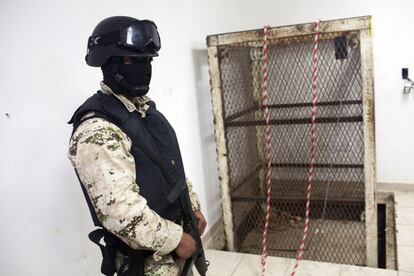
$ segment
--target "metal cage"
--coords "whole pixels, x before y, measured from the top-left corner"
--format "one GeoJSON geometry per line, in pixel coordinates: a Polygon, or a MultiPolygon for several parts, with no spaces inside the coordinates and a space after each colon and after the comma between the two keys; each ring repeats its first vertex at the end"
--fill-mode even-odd
{"type": "MultiPolygon", "coordinates": [[[[304,255],[304,259],[347,264],[377,266],[374,134],[373,78],[370,24],[370,16],[321,22],[319,40],[319,62],[317,128],[317,147],[316,170],[312,191],[310,215],[311,219],[309,234],[304,255]],[[322,216],[326,195],[327,201],[324,220],[322,216]]],[[[207,36],[211,86],[224,222],[228,250],[260,254],[265,211],[265,121],[262,103],[263,61],[263,30],[249,31],[207,36]]],[[[303,233],[306,198],[307,177],[310,149],[312,70],[314,24],[269,28],[268,61],[269,102],[272,146],[272,183],[270,227],[268,245],[269,255],[294,258],[303,233]]]]}

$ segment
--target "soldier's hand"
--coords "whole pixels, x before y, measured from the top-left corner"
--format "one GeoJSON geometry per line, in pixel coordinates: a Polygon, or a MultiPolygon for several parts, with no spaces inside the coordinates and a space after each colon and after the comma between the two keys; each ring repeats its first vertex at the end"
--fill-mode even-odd
{"type": "Polygon", "coordinates": [[[203,234],[206,227],[207,223],[201,211],[199,210],[195,211],[194,212],[195,217],[198,219],[198,227],[199,235],[201,236],[203,234]]]}
{"type": "Polygon", "coordinates": [[[177,255],[180,259],[187,259],[192,256],[192,255],[196,250],[196,243],[192,236],[184,232],[181,238],[181,240],[175,251],[177,255]]]}

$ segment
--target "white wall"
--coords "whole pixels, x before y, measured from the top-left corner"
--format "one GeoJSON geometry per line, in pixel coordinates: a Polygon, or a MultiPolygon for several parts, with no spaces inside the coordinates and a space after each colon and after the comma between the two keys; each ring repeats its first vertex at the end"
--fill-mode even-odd
{"type": "Polygon", "coordinates": [[[401,67],[409,67],[410,77],[414,79],[414,34],[413,30],[414,22],[413,10],[414,4],[413,0],[349,0],[345,1],[317,0],[310,1],[298,0],[281,1],[259,0],[254,1],[240,0],[241,29],[261,28],[265,24],[276,26],[312,22],[318,19],[326,20],[367,15],[373,15],[374,76],[375,80],[375,105],[377,176],[378,182],[403,183],[414,184],[414,129],[413,125],[414,113],[414,91],[409,95],[402,95],[401,67]]]}
{"type": "Polygon", "coordinates": [[[95,275],[99,268],[99,251],[85,237],[92,227],[88,211],[73,171],[66,157],[67,145],[71,129],[65,123],[78,105],[97,89],[101,78],[99,69],[87,67],[83,61],[87,38],[99,20],[112,15],[126,15],[152,19],[157,23],[162,39],[162,49],[154,64],[153,79],[150,94],[174,126],[179,137],[187,172],[200,196],[210,226],[214,224],[221,214],[219,196],[206,55],[205,36],[209,34],[256,28],[261,28],[266,22],[273,26],[309,22],[319,18],[323,20],[370,14],[374,16],[374,49],[375,61],[378,180],[384,182],[399,182],[414,183],[414,149],[410,142],[414,140],[414,128],[409,124],[414,114],[414,93],[404,97],[401,92],[401,66],[409,67],[414,78],[414,67],[411,50],[414,40],[414,36],[411,32],[414,21],[412,14],[414,4],[409,1],[330,1],[326,0],[304,1],[295,0],[285,1],[244,0],[180,1],[54,1],[40,0],[36,1],[11,0],[0,2],[0,89],[1,93],[0,108],[0,275],[95,275]]]}
{"type": "Polygon", "coordinates": [[[0,275],[98,275],[100,255],[98,248],[87,240],[87,234],[92,228],[92,223],[76,177],[66,155],[71,128],[67,122],[77,106],[98,89],[101,78],[100,69],[87,67],[84,61],[87,39],[96,24],[106,16],[123,15],[152,19],[157,23],[162,40],[162,48],[153,65],[153,78],[150,94],[175,128],[179,138],[187,173],[200,197],[204,212],[210,227],[221,217],[215,147],[212,119],[205,38],[208,33],[227,32],[239,28],[239,16],[233,8],[235,1],[145,1],[34,1],[12,0],[0,2],[0,92],[0,157],[0,275]],[[10,113],[10,118],[5,117],[5,113],[10,113]]]}

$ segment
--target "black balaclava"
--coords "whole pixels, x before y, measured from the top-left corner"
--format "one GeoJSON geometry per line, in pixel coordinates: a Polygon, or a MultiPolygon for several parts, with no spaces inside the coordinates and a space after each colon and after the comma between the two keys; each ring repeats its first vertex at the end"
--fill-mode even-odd
{"type": "Polygon", "coordinates": [[[143,58],[137,57],[135,61],[131,64],[124,64],[122,57],[112,57],[102,66],[102,70],[104,78],[104,83],[110,87],[115,93],[135,97],[144,96],[148,91],[151,78],[152,68],[151,64],[152,58],[143,58]]]}

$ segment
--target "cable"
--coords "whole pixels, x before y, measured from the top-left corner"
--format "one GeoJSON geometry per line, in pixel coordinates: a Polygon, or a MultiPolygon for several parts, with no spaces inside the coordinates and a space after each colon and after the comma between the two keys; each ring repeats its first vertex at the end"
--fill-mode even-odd
{"type": "Polygon", "coordinates": [[[313,53],[313,84],[311,122],[312,122],[311,129],[311,157],[308,176],[307,198],[306,207],[305,222],[302,240],[296,256],[296,262],[292,272],[290,276],[294,276],[301,260],[302,260],[305,247],[305,243],[308,235],[310,216],[309,218],[310,208],[310,202],[312,185],[314,174],[316,154],[316,148],[317,144],[316,139],[316,122],[317,100],[317,90],[318,68],[318,50],[319,32],[320,20],[317,20],[315,24],[314,46],[313,53]]]}
{"type": "MultiPolygon", "coordinates": [[[[335,125],[335,130],[332,138],[336,140],[330,143],[330,162],[328,170],[328,175],[327,184],[325,192],[324,202],[322,214],[321,219],[321,225],[316,231],[317,236],[316,245],[316,253],[318,258],[319,252],[321,235],[323,234],[323,230],[325,221],[325,217],[327,204],[330,188],[332,182],[333,176],[333,164],[336,159],[337,161],[337,152],[338,154],[337,148],[339,141],[339,131],[338,133],[339,128],[340,120],[342,116],[344,106],[343,102],[345,98],[345,93],[342,93],[343,89],[342,90],[343,82],[342,80],[340,87],[339,104],[339,108],[337,114],[337,119],[335,125]]],[[[343,71],[343,60],[341,60],[341,71],[343,71]]],[[[341,72],[341,76],[345,72],[341,72]]]]}

